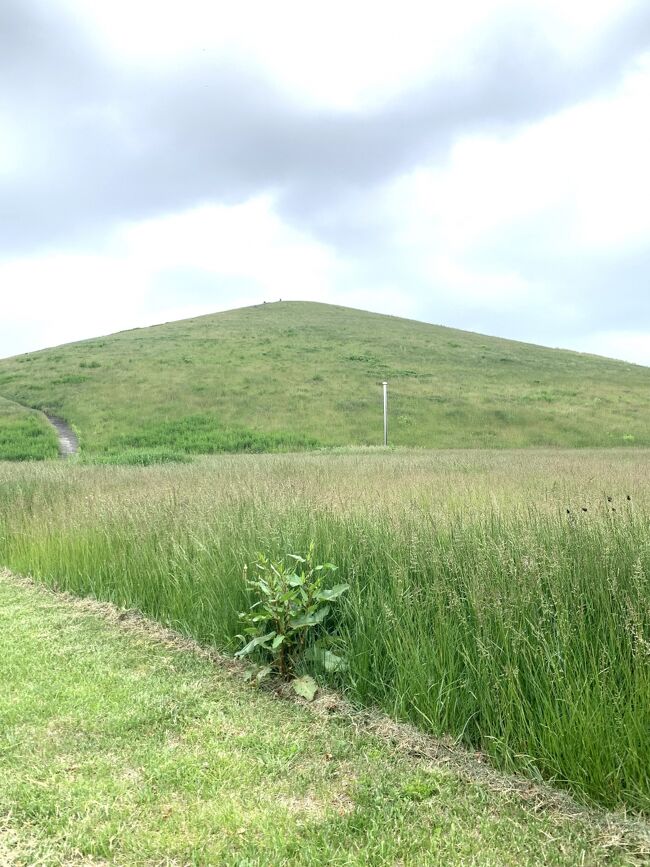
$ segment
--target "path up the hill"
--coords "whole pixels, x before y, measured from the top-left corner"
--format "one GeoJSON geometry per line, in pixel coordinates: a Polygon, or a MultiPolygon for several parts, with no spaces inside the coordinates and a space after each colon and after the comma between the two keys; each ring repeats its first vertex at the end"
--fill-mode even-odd
{"type": "Polygon", "coordinates": [[[46,414],[47,419],[56,430],[59,442],[59,452],[61,457],[65,459],[77,453],[79,445],[77,436],[69,425],[63,419],[50,415],[46,414]]]}

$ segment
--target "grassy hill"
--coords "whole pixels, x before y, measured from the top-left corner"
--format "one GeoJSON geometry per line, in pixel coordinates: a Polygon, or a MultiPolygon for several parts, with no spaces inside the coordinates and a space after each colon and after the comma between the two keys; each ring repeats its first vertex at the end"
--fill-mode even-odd
{"type": "Polygon", "coordinates": [[[650,445],[650,368],[568,351],[550,349],[347,308],[307,302],[277,302],[126,332],[0,360],[0,395],[25,406],[53,411],[76,426],[85,453],[114,453],[132,449],[170,448],[190,452],[284,449],[315,445],[380,444],[382,435],[381,380],[390,382],[390,439],[393,444],[432,447],[597,446],[650,445]]]}

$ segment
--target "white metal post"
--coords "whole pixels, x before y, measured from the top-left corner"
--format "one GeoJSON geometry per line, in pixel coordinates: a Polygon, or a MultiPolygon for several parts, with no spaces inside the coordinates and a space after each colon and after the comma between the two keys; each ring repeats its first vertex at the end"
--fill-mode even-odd
{"type": "Polygon", "coordinates": [[[383,406],[384,428],[384,446],[387,446],[388,442],[388,390],[387,392],[388,382],[383,380],[383,406]]]}

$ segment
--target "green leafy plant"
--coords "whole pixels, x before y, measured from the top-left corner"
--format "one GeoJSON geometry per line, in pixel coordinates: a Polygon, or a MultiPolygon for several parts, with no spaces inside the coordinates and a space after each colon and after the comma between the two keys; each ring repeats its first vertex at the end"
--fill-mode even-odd
{"type": "MultiPolygon", "coordinates": [[[[309,639],[314,633],[326,631],[324,624],[334,602],[350,588],[348,584],[327,585],[328,577],[338,569],[330,563],[316,565],[314,559],[314,546],[312,542],[306,557],[294,554],[288,556],[289,562],[271,560],[262,554],[258,555],[254,574],[250,577],[246,566],[244,572],[246,584],[256,598],[248,611],[240,613],[239,618],[243,625],[243,633],[238,636],[245,644],[235,655],[241,658],[260,651],[268,664],[258,673],[258,680],[275,670],[283,679],[292,679],[298,661],[303,658],[309,645],[311,659],[322,662],[327,670],[333,670],[342,664],[341,658],[327,650],[315,646],[309,639]]],[[[315,683],[307,676],[294,680],[295,691],[307,698],[313,697],[315,683]]]]}

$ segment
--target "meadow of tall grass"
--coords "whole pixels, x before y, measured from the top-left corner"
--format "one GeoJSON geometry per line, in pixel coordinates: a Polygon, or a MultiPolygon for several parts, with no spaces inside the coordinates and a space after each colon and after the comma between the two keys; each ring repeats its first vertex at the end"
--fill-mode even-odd
{"type": "Polygon", "coordinates": [[[486,752],[498,766],[553,780],[586,800],[645,811],[650,809],[650,496],[647,481],[650,452],[636,449],[607,451],[389,452],[380,449],[287,455],[243,455],[196,459],[192,464],[147,467],[0,464],[0,563],[56,586],[135,608],[201,641],[234,651],[238,612],[249,604],[241,572],[261,551],[273,557],[305,552],[313,539],[317,558],[339,566],[338,578],[352,585],[329,626],[348,661],[347,670],[328,676],[360,703],[374,704],[435,734],[450,733],[463,743],[486,752]]]}

